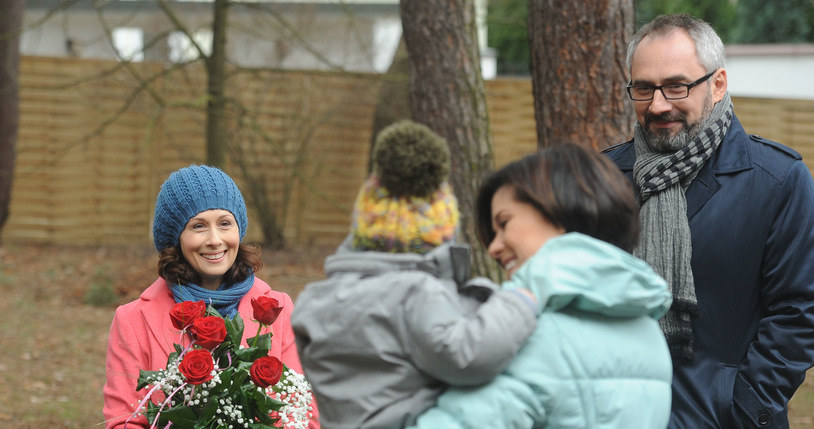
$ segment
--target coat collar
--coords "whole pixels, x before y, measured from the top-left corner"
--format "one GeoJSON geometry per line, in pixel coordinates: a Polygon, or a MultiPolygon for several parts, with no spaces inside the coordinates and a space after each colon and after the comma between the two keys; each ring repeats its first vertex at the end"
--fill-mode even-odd
{"type": "Polygon", "coordinates": [[[163,302],[169,300],[174,302],[172,295],[167,283],[163,278],[158,277],[151,286],[144,290],[140,296],[140,300],[148,301],[159,300],[163,302]]]}
{"type": "MultiPolygon", "coordinates": [[[[172,338],[170,342],[166,342],[166,333],[179,331],[172,325],[171,319],[168,315],[170,310],[175,304],[175,300],[165,280],[160,277],[139,296],[142,301],[153,301],[153,304],[142,307],[146,323],[155,339],[156,343],[160,345],[167,355],[174,351],[171,343],[179,341],[179,338],[172,338]]],[[[244,340],[257,334],[258,323],[246,315],[253,315],[253,310],[250,301],[264,295],[273,297],[284,304],[280,296],[273,293],[269,285],[259,278],[255,277],[254,285],[241,300],[238,307],[238,312],[242,317],[244,325],[244,340]]],[[[275,323],[273,328],[265,327],[261,333],[271,332],[275,329],[282,329],[278,323],[279,319],[275,323]]]]}
{"type": "Polygon", "coordinates": [[[352,237],[348,236],[339,247],[336,253],[327,257],[325,263],[325,272],[329,277],[338,273],[352,273],[364,276],[374,276],[399,271],[410,271],[414,270],[423,271],[441,280],[453,280],[459,287],[463,285],[469,277],[470,269],[470,247],[464,243],[447,242],[437,246],[425,254],[412,253],[408,252],[395,253],[353,249],[352,237]]]}
{"type": "MultiPolygon", "coordinates": [[[[686,195],[687,199],[688,219],[692,218],[709,199],[720,189],[721,185],[717,177],[723,175],[735,173],[753,168],[751,157],[747,143],[749,139],[737,117],[733,115],[730,126],[719,148],[702,168],[687,190],[686,195]]],[[[632,178],[632,172],[636,157],[634,145],[632,141],[622,145],[617,156],[613,157],[621,170],[632,178]]]]}

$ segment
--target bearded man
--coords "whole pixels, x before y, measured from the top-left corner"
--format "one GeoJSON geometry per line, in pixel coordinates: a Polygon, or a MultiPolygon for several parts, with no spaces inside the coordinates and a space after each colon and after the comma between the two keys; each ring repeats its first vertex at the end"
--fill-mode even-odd
{"type": "Polygon", "coordinates": [[[660,322],[673,355],[673,403],[669,428],[789,428],[787,404],[814,362],[814,182],[800,155],[792,149],[755,135],[747,135],[735,115],[727,87],[724,45],[710,25],[687,14],[661,15],[635,34],[628,50],[627,63],[631,79],[627,89],[635,105],[637,120],[634,139],[604,151],[633,182],[641,204],[642,242],[633,253],[649,262],[668,282],[674,297],[673,306],[660,322]]]}

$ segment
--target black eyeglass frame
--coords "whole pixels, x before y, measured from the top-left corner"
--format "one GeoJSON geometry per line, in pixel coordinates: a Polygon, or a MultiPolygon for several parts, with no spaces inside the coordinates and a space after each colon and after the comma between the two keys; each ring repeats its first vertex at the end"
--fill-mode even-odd
{"type": "Polygon", "coordinates": [[[629,96],[633,101],[649,101],[653,99],[656,91],[657,90],[661,91],[663,97],[667,100],[674,100],[683,99],[688,97],[691,89],[706,81],[718,71],[716,69],[695,81],[687,84],[681,83],[672,83],[660,85],[634,85],[630,83],[625,87],[629,96]],[[666,86],[681,86],[686,88],[686,92],[684,96],[680,97],[668,97],[664,92],[662,88],[666,86]],[[651,94],[649,98],[634,98],[631,89],[636,87],[643,88],[652,88],[651,94]]]}

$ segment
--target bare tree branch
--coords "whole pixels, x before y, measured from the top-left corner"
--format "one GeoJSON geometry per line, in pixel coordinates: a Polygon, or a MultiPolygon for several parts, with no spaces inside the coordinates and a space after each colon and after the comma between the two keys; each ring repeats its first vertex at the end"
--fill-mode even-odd
{"type": "Polygon", "coordinates": [[[209,57],[206,53],[193,37],[193,33],[189,31],[165,0],[156,0],[159,6],[176,29],[186,35],[198,53],[198,56],[208,63],[209,61],[209,57]]]}
{"type": "MultiPolygon", "coordinates": [[[[112,31],[104,16],[101,6],[98,5],[98,0],[94,0],[94,7],[96,11],[98,20],[103,27],[106,39],[116,54],[119,59],[119,64],[126,70],[139,82],[145,82],[145,81],[140,74],[132,65],[131,61],[122,57],[122,56],[113,42],[111,35],[112,31]]],[[[164,105],[163,97],[154,90],[151,85],[141,85],[140,88],[148,92],[153,99],[160,105],[164,105]]]]}
{"type": "Polygon", "coordinates": [[[244,7],[261,11],[270,16],[279,24],[284,32],[285,39],[292,39],[298,43],[304,50],[314,56],[320,62],[325,65],[331,70],[341,72],[347,72],[344,68],[339,65],[332,62],[307,40],[303,34],[298,30],[296,26],[290,22],[279,13],[269,6],[255,3],[243,4],[244,7]]]}
{"type": "MultiPolygon", "coordinates": [[[[47,11],[45,15],[39,19],[32,22],[28,25],[24,31],[34,28],[36,28],[40,26],[47,21],[57,13],[70,7],[81,0],[61,0],[55,5],[47,11]]],[[[0,35],[0,38],[7,36],[5,35],[0,35]]]]}

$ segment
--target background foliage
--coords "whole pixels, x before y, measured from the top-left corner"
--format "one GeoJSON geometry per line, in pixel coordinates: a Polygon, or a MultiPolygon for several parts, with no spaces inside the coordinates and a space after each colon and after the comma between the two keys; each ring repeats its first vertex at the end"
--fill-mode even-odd
{"type": "MultiPolygon", "coordinates": [[[[720,35],[725,44],[806,43],[814,43],[814,0],[635,0],[636,30],[660,14],[685,12],[701,18],[710,23],[720,35]]],[[[489,0],[487,22],[488,30],[488,45],[498,51],[497,66],[498,73],[504,75],[529,75],[529,46],[526,17],[528,9],[528,0],[489,0]]]]}
{"type": "Polygon", "coordinates": [[[488,46],[496,49],[498,53],[497,73],[503,75],[529,75],[530,48],[528,41],[527,22],[528,0],[490,0],[488,4],[487,17],[488,30],[487,35],[488,46]]]}
{"type": "Polygon", "coordinates": [[[733,40],[739,43],[797,43],[814,41],[814,23],[812,11],[814,11],[814,2],[810,0],[739,0],[737,4],[737,18],[732,33],[733,40]]]}
{"type": "MultiPolygon", "coordinates": [[[[640,28],[645,24],[660,14],[679,13],[687,13],[705,20],[714,27],[725,44],[736,42],[730,37],[736,22],[736,7],[731,0],[636,0],[635,4],[636,14],[636,29],[640,28]]],[[[768,0],[760,0],[764,3],[768,0]]]]}

